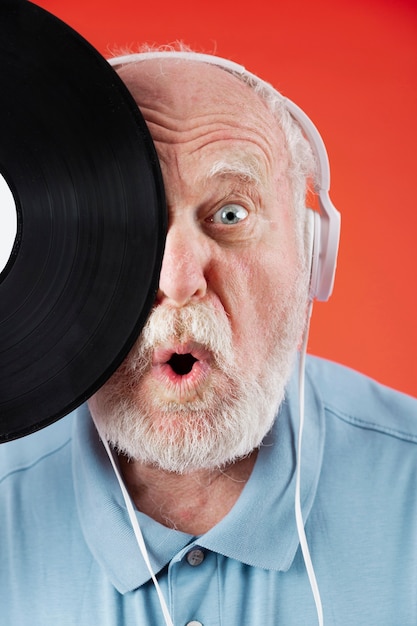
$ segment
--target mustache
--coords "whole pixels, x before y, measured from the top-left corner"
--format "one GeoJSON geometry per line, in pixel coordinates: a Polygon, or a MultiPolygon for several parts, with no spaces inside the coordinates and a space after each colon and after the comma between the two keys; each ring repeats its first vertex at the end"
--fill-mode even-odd
{"type": "Polygon", "coordinates": [[[176,346],[191,342],[198,344],[211,353],[216,364],[223,369],[234,365],[233,338],[231,324],[225,311],[219,309],[208,303],[198,302],[188,304],[180,308],[163,305],[156,306],[151,312],[140,336],[126,360],[126,365],[137,372],[138,369],[143,370],[151,365],[153,351],[160,346],[176,346]]]}

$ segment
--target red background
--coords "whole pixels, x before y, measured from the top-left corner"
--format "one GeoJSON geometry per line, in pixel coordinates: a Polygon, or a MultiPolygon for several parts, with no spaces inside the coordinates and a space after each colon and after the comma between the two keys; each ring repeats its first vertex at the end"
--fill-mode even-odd
{"type": "Polygon", "coordinates": [[[417,6],[414,0],[259,0],[255,2],[168,0],[147,1],[121,0],[111,3],[101,0],[36,0],[38,4],[69,24],[107,57],[113,48],[130,47],[144,43],[166,44],[179,39],[200,51],[213,52],[239,62],[272,83],[304,109],[317,125],[328,148],[332,173],[331,197],[342,214],[342,236],[335,290],[329,303],[315,305],[309,348],[310,352],[342,362],[405,392],[417,395],[417,362],[415,356],[417,341],[417,257],[415,187],[417,182],[415,149],[417,136],[416,68],[417,64],[417,6]]]}

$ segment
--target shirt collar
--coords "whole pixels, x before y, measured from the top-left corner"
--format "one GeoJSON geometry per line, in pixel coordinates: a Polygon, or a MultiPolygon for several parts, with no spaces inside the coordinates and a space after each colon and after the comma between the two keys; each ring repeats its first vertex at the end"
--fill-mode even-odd
{"type": "MultiPolygon", "coordinates": [[[[273,428],[262,444],[251,476],[236,504],[221,522],[197,540],[198,545],[249,565],[267,569],[285,571],[290,567],[299,543],[295,521],[294,504],[296,457],[296,443],[298,431],[298,380],[295,374],[287,387],[287,392],[273,428]]],[[[150,579],[150,575],[137,546],[118,483],[85,404],[76,413],[74,424],[73,471],[79,518],[87,544],[95,558],[103,568],[114,586],[122,593],[133,590],[150,579]]],[[[324,442],[324,412],[320,401],[308,377],[306,377],[305,401],[306,417],[303,438],[301,480],[301,499],[304,523],[308,517],[314,501],[320,473],[324,442]]],[[[154,573],[159,571],[196,538],[188,534],[167,528],[138,511],[138,518],[154,573]]]]}

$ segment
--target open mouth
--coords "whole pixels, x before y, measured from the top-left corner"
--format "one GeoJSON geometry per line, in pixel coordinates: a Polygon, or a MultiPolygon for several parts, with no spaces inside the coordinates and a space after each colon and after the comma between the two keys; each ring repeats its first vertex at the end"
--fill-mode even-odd
{"type": "Polygon", "coordinates": [[[198,360],[190,353],[182,354],[174,353],[171,357],[167,362],[167,363],[177,375],[184,376],[190,373],[193,367],[194,363],[198,360]]]}
{"type": "Polygon", "coordinates": [[[152,375],[159,381],[163,388],[172,390],[176,389],[175,393],[181,393],[181,397],[185,397],[185,390],[194,393],[196,388],[201,386],[210,374],[213,358],[210,352],[200,344],[190,341],[182,344],[157,347],[154,351],[152,365],[152,375]]]}

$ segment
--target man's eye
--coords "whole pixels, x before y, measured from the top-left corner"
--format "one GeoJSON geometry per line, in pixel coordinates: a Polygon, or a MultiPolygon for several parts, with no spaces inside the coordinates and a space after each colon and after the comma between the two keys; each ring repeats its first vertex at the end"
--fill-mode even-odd
{"type": "Polygon", "coordinates": [[[213,223],[219,223],[229,225],[238,223],[244,219],[248,216],[248,211],[243,207],[239,205],[235,204],[227,204],[216,212],[213,217],[213,223]]]}

